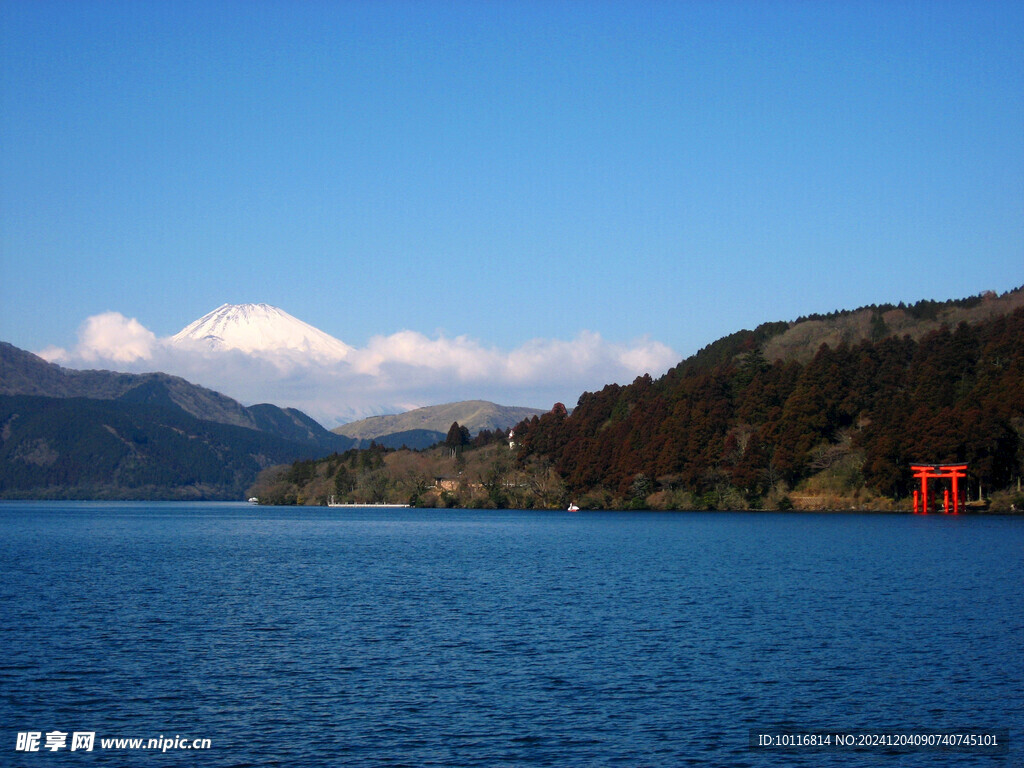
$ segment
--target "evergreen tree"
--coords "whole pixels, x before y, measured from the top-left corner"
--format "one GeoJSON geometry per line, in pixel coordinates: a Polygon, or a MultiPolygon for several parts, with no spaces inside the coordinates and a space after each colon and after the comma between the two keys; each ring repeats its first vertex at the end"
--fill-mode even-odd
{"type": "Polygon", "coordinates": [[[451,457],[457,457],[462,451],[465,446],[470,443],[470,434],[468,428],[461,427],[456,420],[452,424],[447,434],[444,444],[449,449],[451,457]]]}

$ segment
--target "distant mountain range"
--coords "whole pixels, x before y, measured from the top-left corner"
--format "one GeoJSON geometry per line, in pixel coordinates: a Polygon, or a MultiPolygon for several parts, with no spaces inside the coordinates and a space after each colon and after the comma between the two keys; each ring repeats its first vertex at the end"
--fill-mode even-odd
{"type": "Polygon", "coordinates": [[[270,465],[323,455],[353,447],[355,440],[329,432],[300,411],[264,404],[246,407],[221,394],[162,373],[142,374],[68,370],[0,341],[0,497],[175,498],[239,498],[260,470],[270,465]]]}
{"type": "MultiPolygon", "coordinates": [[[[301,411],[265,404],[246,407],[227,396],[164,373],[135,374],[64,368],[0,341],[0,498],[240,498],[262,468],[376,443],[388,447],[424,447],[443,440],[454,421],[475,434],[483,430],[503,430],[541,414],[538,409],[500,406],[484,401],[466,401],[355,421],[330,432],[301,411]]],[[[675,366],[661,381],[672,383],[739,365],[745,372],[771,370],[777,363],[808,364],[823,346],[842,350],[864,341],[878,343],[886,339],[918,340],[936,329],[981,325],[1024,308],[1024,290],[1018,289],[999,296],[991,293],[954,301],[876,306],[763,325],[721,338],[675,366]]],[[[242,350],[276,350],[301,357],[336,359],[348,354],[349,346],[268,305],[224,305],[174,336],[175,344],[242,350]]],[[[643,376],[632,386],[583,395],[581,403],[622,391],[608,419],[595,422],[594,438],[610,456],[625,455],[606,426],[634,412],[634,402],[652,382],[643,376]]],[[[630,418],[654,430],[660,416],[638,412],[630,418]]],[[[667,413],[679,413],[687,396],[679,393],[670,405],[661,402],[667,413]]],[[[628,438],[635,452],[645,449],[639,431],[628,438]]],[[[693,430],[685,428],[671,436],[680,439],[693,430]]]]}
{"type": "Polygon", "coordinates": [[[420,408],[403,413],[370,417],[335,428],[334,433],[358,440],[363,447],[372,441],[384,446],[397,448],[403,446],[414,449],[424,448],[444,440],[453,422],[457,422],[474,436],[484,430],[505,430],[526,419],[545,412],[541,410],[527,407],[505,406],[482,400],[472,400],[420,408]]]}

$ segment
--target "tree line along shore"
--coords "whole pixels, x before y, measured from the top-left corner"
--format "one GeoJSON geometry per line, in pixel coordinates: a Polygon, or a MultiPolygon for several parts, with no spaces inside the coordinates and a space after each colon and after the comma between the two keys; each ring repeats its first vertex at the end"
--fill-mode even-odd
{"type": "Polygon", "coordinates": [[[1024,308],[972,324],[944,325],[918,337],[880,334],[854,343],[822,344],[810,359],[767,359],[765,327],[729,336],[656,379],[644,375],[628,385],[612,385],[582,395],[571,413],[563,405],[515,425],[512,445],[504,431],[484,432],[473,438],[450,431],[445,441],[425,451],[387,450],[376,446],[266,470],[249,491],[267,504],[323,504],[331,498],[356,503],[407,503],[417,506],[564,508],[572,501],[584,509],[773,509],[909,511],[916,483],[909,467],[914,463],[967,463],[966,495],[970,500],[985,498],[989,512],[1014,513],[1024,508],[1024,308]]]}

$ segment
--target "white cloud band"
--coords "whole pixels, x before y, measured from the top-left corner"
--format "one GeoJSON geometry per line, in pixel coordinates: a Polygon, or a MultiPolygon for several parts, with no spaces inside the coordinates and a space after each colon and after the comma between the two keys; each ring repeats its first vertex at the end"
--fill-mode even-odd
{"type": "Polygon", "coordinates": [[[161,370],[217,390],[246,403],[267,402],[299,408],[328,425],[366,415],[465,399],[488,399],[505,404],[548,407],[557,400],[572,404],[583,391],[597,389],[611,382],[625,383],[644,373],[661,374],[680,359],[673,349],[645,337],[628,344],[609,343],[596,332],[584,331],[571,340],[533,339],[510,351],[484,345],[466,336],[431,338],[410,329],[371,338],[366,347],[353,349],[346,359],[325,364],[292,351],[251,354],[235,350],[207,350],[177,346],[155,336],[138,321],[113,311],[88,318],[80,327],[78,345],[71,351],[51,347],[39,354],[48,360],[72,367],[89,367],[109,362],[131,372],[161,370]]]}

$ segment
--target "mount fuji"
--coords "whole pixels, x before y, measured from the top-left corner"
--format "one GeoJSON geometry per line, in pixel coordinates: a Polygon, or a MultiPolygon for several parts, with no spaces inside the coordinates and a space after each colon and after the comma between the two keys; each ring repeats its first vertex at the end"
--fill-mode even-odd
{"type": "Polygon", "coordinates": [[[271,305],[246,303],[237,305],[224,304],[190,324],[166,341],[169,346],[186,351],[197,347],[211,351],[237,350],[250,354],[296,352],[326,362],[345,360],[354,350],[349,345],[271,305]]]}

